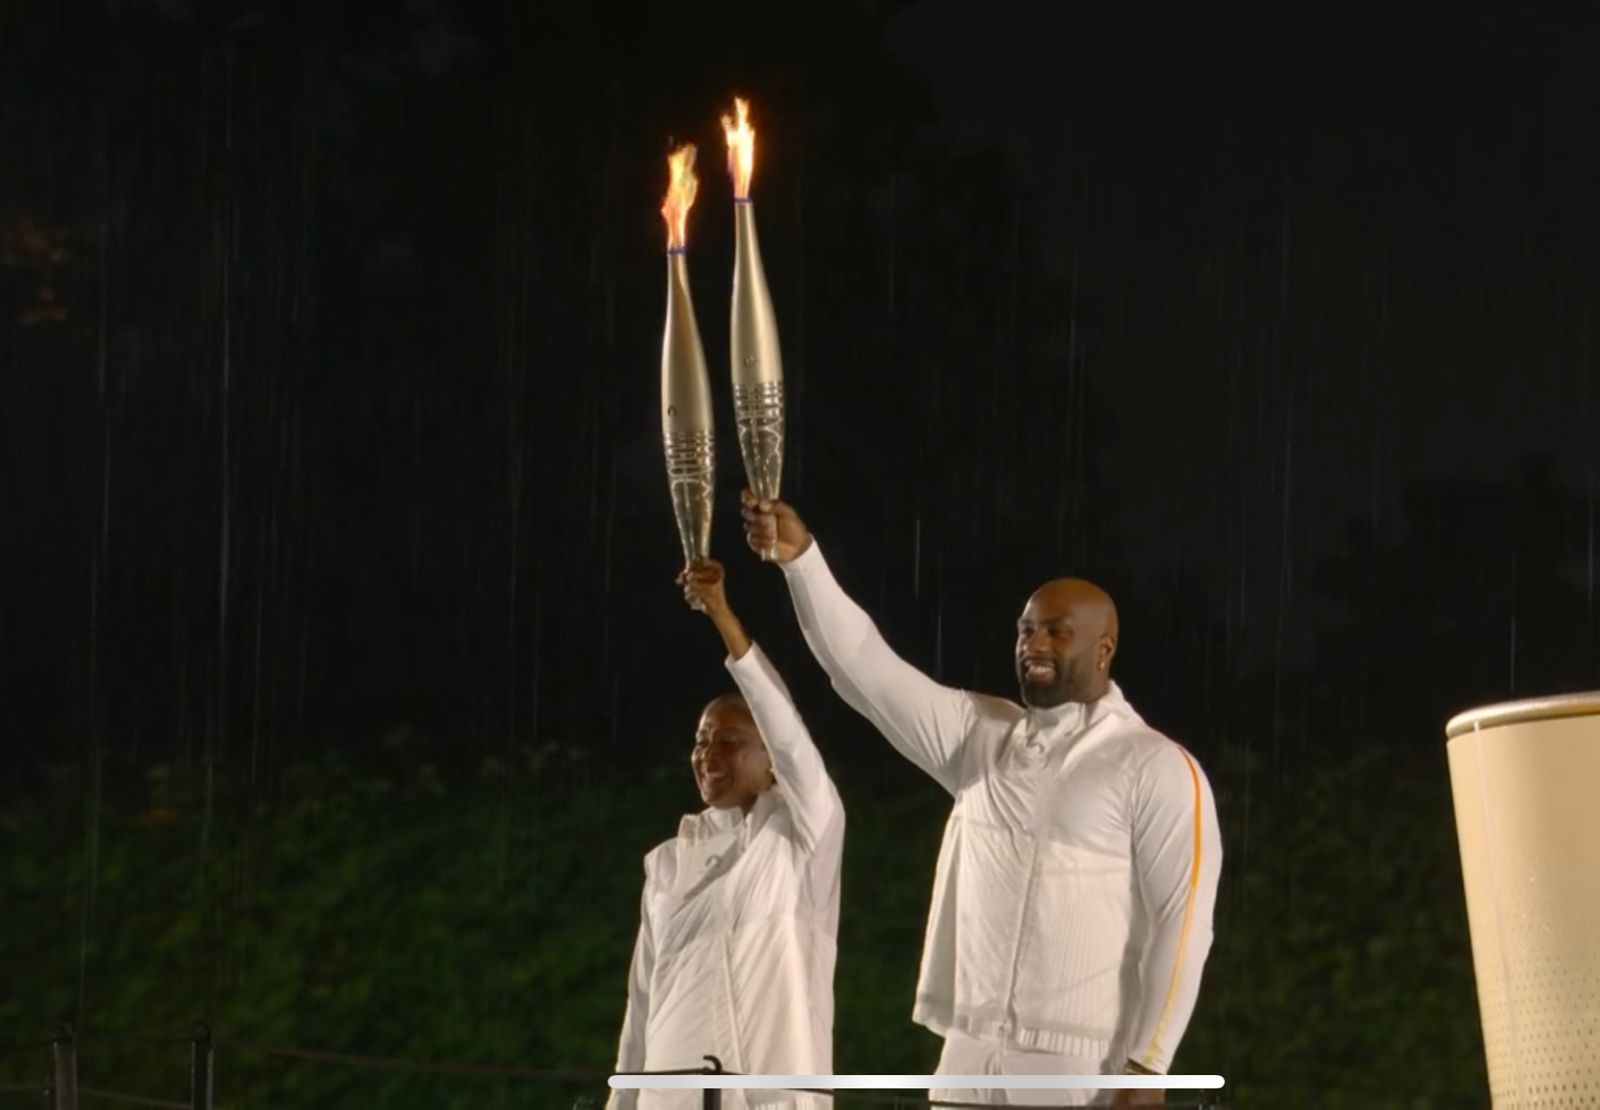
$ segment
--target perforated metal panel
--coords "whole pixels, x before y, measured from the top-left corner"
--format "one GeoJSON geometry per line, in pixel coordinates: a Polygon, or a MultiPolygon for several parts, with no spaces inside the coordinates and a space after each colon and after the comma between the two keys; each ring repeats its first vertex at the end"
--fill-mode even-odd
{"type": "Polygon", "coordinates": [[[1491,1094],[1496,1107],[1600,1107],[1600,695],[1558,699],[1560,716],[1530,717],[1526,703],[1463,714],[1465,729],[1452,722],[1449,760],[1491,1094]]]}

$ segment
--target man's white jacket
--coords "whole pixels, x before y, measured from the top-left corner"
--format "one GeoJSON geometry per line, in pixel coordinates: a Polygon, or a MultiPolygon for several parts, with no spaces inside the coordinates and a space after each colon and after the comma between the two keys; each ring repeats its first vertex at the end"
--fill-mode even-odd
{"type": "Polygon", "coordinates": [[[815,542],[783,568],[806,640],[843,698],[955,798],[938,859],[913,1018],[941,1036],[954,1030],[992,1042],[1105,1062],[1118,1071],[1124,1057],[1165,1073],[1190,1018],[1209,946],[1221,854],[1213,796],[1205,776],[1190,753],[1146,725],[1114,685],[1098,702],[1042,710],[940,685],[892,653],[868,616],[839,588],[815,542]]]}
{"type": "MultiPolygon", "coordinates": [[[[682,819],[678,834],[646,855],[641,920],[629,977],[628,1004],[616,1060],[619,1073],[702,1068],[706,1054],[718,1055],[725,1070],[750,1074],[831,1074],[833,1001],[844,814],[838,793],[779,676],[758,646],[726,664],[748,703],[772,761],[777,784],[761,795],[750,811],[709,809],[682,819]]],[[[700,1106],[701,1092],[616,1093],[609,1104],[616,1108],[700,1106]]],[[[789,1095],[725,1091],[723,1106],[791,1105],[789,1095]]]]}

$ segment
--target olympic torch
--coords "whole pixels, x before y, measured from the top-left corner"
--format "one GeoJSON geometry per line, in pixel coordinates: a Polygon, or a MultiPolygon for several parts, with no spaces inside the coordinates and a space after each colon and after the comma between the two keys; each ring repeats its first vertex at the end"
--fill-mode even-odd
{"type": "MultiPolygon", "coordinates": [[[[784,446],[784,403],[781,353],[776,318],[765,278],[750,193],[754,156],[754,132],[749,122],[747,100],[735,98],[736,119],[724,114],[722,121],[728,148],[728,165],[733,181],[736,238],[730,328],[730,357],[736,428],[749,486],[758,498],[774,501],[779,495],[784,446]]],[[[777,552],[769,548],[762,557],[772,560],[777,552]]]]}
{"type": "Polygon", "coordinates": [[[694,313],[685,258],[687,217],[695,198],[698,183],[693,168],[697,148],[686,143],[669,155],[670,185],[661,210],[667,226],[667,301],[661,365],[661,410],[666,469],[676,522],[686,563],[708,556],[714,483],[713,424],[708,372],[694,313]]]}

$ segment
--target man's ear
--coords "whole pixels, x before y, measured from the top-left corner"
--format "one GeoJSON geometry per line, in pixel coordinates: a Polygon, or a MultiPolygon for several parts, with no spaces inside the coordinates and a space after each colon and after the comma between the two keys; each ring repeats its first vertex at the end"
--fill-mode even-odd
{"type": "Polygon", "coordinates": [[[1117,644],[1116,638],[1108,634],[1102,634],[1097,645],[1098,663],[1099,668],[1103,670],[1108,668],[1116,652],[1117,644]]]}

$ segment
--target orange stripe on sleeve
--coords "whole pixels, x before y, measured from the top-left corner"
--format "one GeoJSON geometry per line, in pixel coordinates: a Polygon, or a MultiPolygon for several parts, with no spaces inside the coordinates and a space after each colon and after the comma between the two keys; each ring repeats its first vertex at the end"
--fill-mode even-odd
{"type": "Polygon", "coordinates": [[[1199,773],[1193,759],[1187,751],[1179,745],[1175,745],[1183,757],[1191,775],[1194,813],[1192,831],[1193,842],[1192,861],[1184,910],[1175,962],[1164,1005],[1149,1046],[1143,1055],[1147,1059],[1160,1055],[1161,1042],[1178,992],[1199,882],[1202,862],[1202,800],[1199,773]]]}

